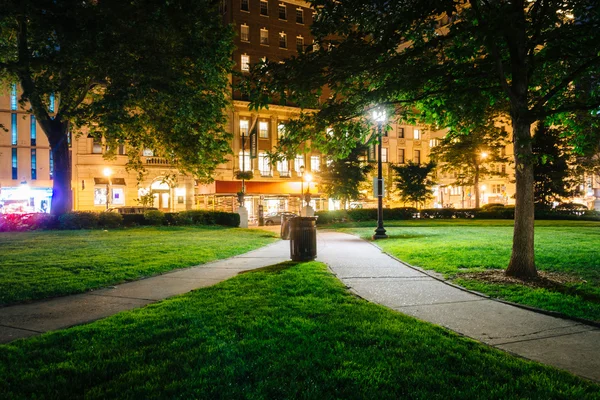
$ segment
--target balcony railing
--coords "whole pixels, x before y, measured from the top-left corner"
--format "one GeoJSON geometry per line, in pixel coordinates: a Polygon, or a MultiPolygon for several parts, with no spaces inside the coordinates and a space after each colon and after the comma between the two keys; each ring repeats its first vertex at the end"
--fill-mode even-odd
{"type": "Polygon", "coordinates": [[[170,161],[168,159],[160,157],[145,157],[145,164],[148,165],[171,165],[170,161]]]}

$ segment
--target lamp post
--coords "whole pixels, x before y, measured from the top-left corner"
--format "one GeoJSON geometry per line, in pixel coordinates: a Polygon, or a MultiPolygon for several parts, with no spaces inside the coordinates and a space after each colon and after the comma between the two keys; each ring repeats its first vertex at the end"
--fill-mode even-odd
{"type": "Polygon", "coordinates": [[[377,186],[378,208],[378,216],[377,227],[373,236],[371,237],[375,240],[388,238],[383,225],[383,189],[382,166],[382,126],[386,119],[386,112],[382,109],[375,109],[372,113],[372,117],[373,121],[377,122],[378,147],[377,151],[378,165],[377,186]]]}
{"type": "Polygon", "coordinates": [[[303,202],[302,198],[304,193],[303,186],[304,188],[304,180],[305,166],[303,165],[301,165],[299,169],[301,176],[301,186],[300,205],[300,210],[299,215],[301,218],[302,214],[302,206],[303,202]]]}
{"type": "Polygon", "coordinates": [[[112,172],[111,168],[107,167],[103,170],[103,175],[107,178],[106,189],[106,208],[108,211],[110,200],[110,194],[111,178],[112,172]]]}
{"type": "Polygon", "coordinates": [[[306,203],[306,207],[309,207],[310,205],[310,183],[312,180],[312,174],[308,173],[305,173],[304,175],[304,179],[307,183],[307,190],[305,195],[304,196],[304,200],[306,203]]]}

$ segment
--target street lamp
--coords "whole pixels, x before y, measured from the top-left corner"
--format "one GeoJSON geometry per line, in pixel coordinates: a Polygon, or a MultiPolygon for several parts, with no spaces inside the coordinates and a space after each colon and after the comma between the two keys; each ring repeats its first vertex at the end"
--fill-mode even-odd
{"type": "Polygon", "coordinates": [[[372,237],[374,240],[388,238],[383,225],[383,189],[382,166],[382,126],[386,119],[387,118],[385,110],[378,108],[372,111],[372,120],[376,122],[378,128],[377,132],[378,136],[378,147],[377,151],[378,163],[377,188],[378,206],[378,216],[377,227],[373,236],[372,237]]]}
{"type": "Polygon", "coordinates": [[[311,174],[307,172],[307,173],[304,174],[304,178],[303,181],[305,180],[307,183],[307,190],[305,195],[304,196],[304,201],[306,202],[306,206],[309,207],[310,199],[310,183],[312,180],[312,174],[311,174]]]}
{"type": "Polygon", "coordinates": [[[302,205],[303,201],[302,199],[304,192],[303,188],[304,186],[304,180],[305,166],[303,165],[301,165],[299,169],[301,176],[301,185],[300,204],[300,210],[299,215],[301,218],[302,214],[302,205]]]}
{"type": "Polygon", "coordinates": [[[108,211],[110,200],[110,191],[111,181],[112,169],[108,167],[106,167],[103,171],[104,176],[107,178],[106,189],[106,208],[108,211]]]}

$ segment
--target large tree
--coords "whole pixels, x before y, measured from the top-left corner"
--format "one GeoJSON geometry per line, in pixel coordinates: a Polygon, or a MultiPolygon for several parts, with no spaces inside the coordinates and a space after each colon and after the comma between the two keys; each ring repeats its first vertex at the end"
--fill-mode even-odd
{"type": "MultiPolygon", "coordinates": [[[[317,12],[313,29],[318,45],[313,50],[283,64],[272,64],[258,70],[249,88],[256,105],[265,104],[274,96],[290,99],[301,105],[319,107],[313,130],[301,129],[293,137],[299,140],[314,139],[326,124],[347,123],[376,104],[386,104],[405,117],[416,108],[421,119],[438,122],[441,126],[452,127],[462,119],[474,120],[490,106],[509,116],[512,133],[517,186],[513,248],[506,274],[523,277],[537,276],[534,255],[534,228],[533,163],[531,127],[538,121],[551,118],[557,123],[581,126],[575,112],[588,113],[600,107],[600,93],[597,82],[600,71],[600,8],[595,0],[507,0],[497,1],[475,0],[408,0],[311,0],[317,12]],[[323,86],[331,92],[321,105],[314,102],[323,86]]],[[[317,142],[328,143],[322,133],[317,142]]],[[[347,140],[342,133],[335,141],[347,140]]],[[[581,128],[572,132],[583,133],[581,128]]]]}
{"type": "Polygon", "coordinates": [[[365,156],[367,148],[364,146],[357,146],[352,150],[348,156],[340,159],[329,159],[320,174],[320,182],[319,186],[322,192],[332,198],[341,200],[342,205],[345,209],[349,200],[359,199],[361,195],[360,190],[361,183],[365,181],[369,172],[373,169],[371,165],[365,162],[365,156]]]}
{"type": "Polygon", "coordinates": [[[192,173],[200,179],[210,179],[213,171],[229,151],[229,135],[224,129],[228,74],[231,68],[232,31],[222,25],[215,0],[127,0],[3,0],[0,15],[0,78],[5,87],[17,81],[23,90],[19,103],[34,115],[48,138],[54,162],[52,213],[61,214],[71,209],[71,167],[69,157],[69,138],[85,128],[95,137],[103,136],[110,148],[115,149],[118,143],[127,144],[132,165],[141,165],[136,160],[143,148],[158,149],[182,170],[192,173]],[[51,109],[51,99],[55,99],[55,110],[51,109]]]}
{"type": "Polygon", "coordinates": [[[445,172],[451,172],[456,173],[456,178],[453,184],[459,186],[473,186],[475,202],[475,208],[479,208],[480,202],[479,182],[483,178],[490,176],[506,176],[502,169],[492,168],[498,165],[507,163],[508,159],[505,155],[505,149],[507,142],[507,132],[501,127],[497,127],[492,120],[487,124],[483,124],[473,127],[469,132],[462,132],[458,130],[451,130],[446,135],[431,151],[431,158],[438,163],[438,170],[445,172]]]}

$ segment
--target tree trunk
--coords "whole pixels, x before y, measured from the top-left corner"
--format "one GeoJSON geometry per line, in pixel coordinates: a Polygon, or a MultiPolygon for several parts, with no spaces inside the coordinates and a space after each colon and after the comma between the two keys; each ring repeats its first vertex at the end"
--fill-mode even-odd
{"type": "Polygon", "coordinates": [[[53,170],[53,191],[51,207],[51,214],[59,216],[72,210],[71,169],[71,161],[66,124],[58,124],[51,128],[60,130],[62,132],[46,132],[49,137],[54,169],[53,170]],[[53,141],[50,136],[59,139],[53,141]]]}
{"type": "Polygon", "coordinates": [[[515,219],[514,223],[513,246],[510,262],[506,271],[506,275],[523,278],[531,278],[537,276],[534,253],[534,178],[533,169],[531,136],[530,132],[531,124],[518,118],[512,117],[515,166],[516,190],[515,219]]]}

